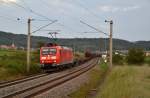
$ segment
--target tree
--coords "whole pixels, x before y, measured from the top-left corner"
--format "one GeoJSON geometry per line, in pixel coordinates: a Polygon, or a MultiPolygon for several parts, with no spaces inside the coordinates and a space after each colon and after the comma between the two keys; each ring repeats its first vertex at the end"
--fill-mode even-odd
{"type": "Polygon", "coordinates": [[[144,51],[141,49],[131,48],[133,49],[130,49],[126,58],[128,63],[131,64],[142,64],[144,62],[145,56],[144,51]]]}
{"type": "Polygon", "coordinates": [[[117,64],[122,65],[123,63],[123,56],[119,54],[113,54],[113,64],[117,64]]]}

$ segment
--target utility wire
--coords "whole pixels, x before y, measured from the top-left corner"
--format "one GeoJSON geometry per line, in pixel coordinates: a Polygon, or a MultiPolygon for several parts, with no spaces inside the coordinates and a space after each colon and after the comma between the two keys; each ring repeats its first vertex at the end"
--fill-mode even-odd
{"type": "MultiPolygon", "coordinates": [[[[23,25],[27,25],[25,24],[27,23],[19,20],[22,20],[22,18],[14,17],[10,16],[13,18],[8,17],[8,15],[3,16],[5,15],[0,15],[0,17],[6,20],[9,20],[13,22],[20,23],[23,25]]],[[[31,25],[35,28],[39,28],[34,25],[31,25]]]]}
{"type": "Polygon", "coordinates": [[[41,30],[42,29],[58,21],[56,20],[54,20],[54,21],[46,25],[45,25],[34,31],[31,33],[34,33],[41,30]]]}
{"type": "MultiPolygon", "coordinates": [[[[67,30],[72,31],[76,31],[77,33],[77,31],[68,26],[65,25],[60,23],[56,23],[59,25],[66,28],[67,30]]],[[[42,2],[43,2],[43,3],[49,10],[50,6],[45,0],[38,0],[42,2]]],[[[73,20],[76,20],[77,18],[70,16],[68,17],[72,17],[73,20]]],[[[64,14],[63,12],[62,14],[64,14]]]]}
{"type": "MultiPolygon", "coordinates": [[[[31,9],[27,4],[26,2],[26,4],[28,7],[28,9],[26,9],[26,8],[18,4],[15,6],[19,5],[18,7],[20,7],[27,11],[28,11],[37,15],[45,18],[46,19],[50,20],[52,22],[54,21],[48,18],[49,17],[43,16],[43,15],[36,12],[31,9]]],[[[67,28],[67,29],[72,31],[73,29],[63,24],[59,23],[57,23],[57,24],[66,28],[67,28]]],[[[44,2],[47,7],[49,7],[47,3],[43,0],[41,1],[44,2]]],[[[38,20],[41,21],[47,21],[45,20],[38,20]]],[[[25,3],[25,1],[23,2],[25,3]]]]}
{"type": "Polygon", "coordinates": [[[16,22],[16,20],[10,18],[5,16],[0,15],[0,17],[8,20],[16,22]]]}
{"type": "Polygon", "coordinates": [[[86,25],[91,28],[95,30],[108,36],[110,36],[108,34],[92,26],[82,21],[80,21],[81,23],[86,25]]]}
{"type": "MultiPolygon", "coordinates": [[[[32,10],[27,4],[25,5],[29,7],[27,8],[26,8],[23,6],[17,3],[10,1],[10,2],[16,6],[21,8],[28,12],[32,13],[38,16],[45,18],[47,20],[41,19],[35,19],[33,20],[40,21],[49,21],[53,22],[54,21],[45,16],[32,10]]],[[[37,27],[33,25],[35,28],[39,28],[37,27]]],[[[24,3],[25,3],[25,1],[21,1],[24,3]]],[[[19,17],[18,19],[20,20],[19,17]]],[[[7,0],[7,1],[8,1],[9,0],[7,0]]]]}
{"type": "MultiPolygon", "coordinates": [[[[104,22],[104,21],[102,21],[102,20],[99,15],[98,15],[91,10],[89,8],[83,5],[83,0],[80,2],[79,1],[76,1],[82,9],[82,8],[87,11],[90,15],[94,16],[96,18],[99,20],[101,19],[101,22],[104,22]],[[82,2],[82,3],[81,3],[82,2]]],[[[72,0],[73,1],[73,0],[72,0]]]]}
{"type": "MultiPolygon", "coordinates": [[[[87,7],[83,5],[83,0],[82,1],[82,3],[78,1],[76,1],[80,7],[87,11],[88,12],[93,16],[99,20],[100,20],[100,16],[95,13],[87,7]]],[[[74,0],[72,0],[72,1],[73,1],[74,0]]]]}
{"type": "Polygon", "coordinates": [[[23,3],[24,3],[24,4],[27,8],[28,10],[32,10],[31,9],[27,3],[23,0],[19,0],[23,3]]]}
{"type": "Polygon", "coordinates": [[[23,9],[28,12],[32,13],[36,15],[44,18],[52,22],[54,20],[52,20],[45,16],[32,10],[32,9],[28,7],[29,8],[26,8],[23,6],[17,3],[7,0],[8,1],[17,6],[18,7],[22,8],[23,9]]]}
{"type": "MultiPolygon", "coordinates": [[[[99,19],[99,16],[97,15],[87,8],[88,7],[82,6],[84,5],[78,2],[79,6],[83,8],[83,9],[87,11],[94,16],[99,19]]],[[[45,2],[45,0],[41,0],[48,8],[49,6],[47,5],[49,4],[45,2]]],[[[70,17],[74,20],[78,19],[77,18],[70,16],[68,17],[70,17]]],[[[63,12],[63,14],[64,14],[64,13],[63,12]]],[[[79,20],[80,22],[80,19],[79,20]]],[[[62,26],[63,26],[63,25],[62,24],[62,26]]],[[[70,28],[69,27],[69,29],[70,29],[70,28]]],[[[96,28],[95,27],[95,29],[96,29],[96,28]]],[[[98,30],[98,29],[97,28],[97,30],[98,30]]],[[[101,32],[102,32],[102,31],[101,30],[101,32]]],[[[104,33],[104,32],[103,31],[103,33],[104,33]]]]}
{"type": "Polygon", "coordinates": [[[18,22],[17,19],[18,18],[12,19],[12,18],[0,15],[1,18],[15,22],[23,24],[23,25],[27,25],[23,22],[18,22]],[[16,20],[15,21],[15,19],[16,19],[16,20]]]}

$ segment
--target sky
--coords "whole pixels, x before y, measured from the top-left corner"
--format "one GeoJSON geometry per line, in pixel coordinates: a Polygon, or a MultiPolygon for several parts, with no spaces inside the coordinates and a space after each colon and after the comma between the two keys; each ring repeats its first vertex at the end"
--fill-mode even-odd
{"type": "Polygon", "coordinates": [[[98,32],[84,24],[79,21],[81,21],[85,22],[85,23],[98,29],[99,30],[109,34],[109,23],[105,23],[105,20],[113,20],[114,24],[113,25],[113,37],[115,38],[127,40],[132,41],[144,40],[149,41],[150,39],[150,0],[0,0],[0,31],[4,31],[11,32],[17,34],[27,34],[27,22],[28,18],[34,19],[31,22],[31,32],[32,32],[38,29],[43,26],[48,24],[55,20],[57,20],[58,21],[37,32],[33,33],[32,34],[32,35],[37,36],[41,36],[52,37],[47,33],[56,31],[58,32],[57,37],[60,38],[102,38],[109,37],[102,33],[98,32]],[[89,33],[84,33],[87,32],[89,33]]]}

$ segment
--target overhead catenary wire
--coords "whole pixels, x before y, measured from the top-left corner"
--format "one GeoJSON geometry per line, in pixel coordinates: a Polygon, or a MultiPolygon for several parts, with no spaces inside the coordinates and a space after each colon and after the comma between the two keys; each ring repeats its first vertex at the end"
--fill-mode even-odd
{"type": "MultiPolygon", "coordinates": [[[[26,8],[23,6],[15,2],[11,1],[8,2],[10,2],[18,7],[19,7],[23,9],[28,12],[32,13],[36,15],[44,18],[52,22],[54,20],[52,20],[46,16],[43,15],[37,12],[36,12],[32,9],[28,7],[29,8],[26,8]]],[[[8,1],[9,0],[7,0],[7,1],[8,1]]]]}
{"type": "MultiPolygon", "coordinates": [[[[66,28],[67,30],[71,31],[75,31],[78,32],[69,26],[67,26],[61,23],[56,23],[59,25],[66,28]]],[[[50,6],[49,3],[48,3],[44,0],[38,0],[41,1],[49,10],[50,6]]],[[[72,17],[74,21],[75,18],[72,17]]],[[[64,14],[63,12],[62,14],[64,14]]]]}
{"type": "MultiPolygon", "coordinates": [[[[85,7],[80,3],[80,6],[90,13],[92,14],[99,19],[99,16],[98,16],[91,11],[87,8],[85,7]]],[[[44,0],[40,0],[48,7],[49,7],[48,2],[47,4],[44,0]]],[[[70,16],[68,17],[71,17],[73,19],[77,19],[77,18],[70,16]]],[[[81,20],[79,19],[78,19],[79,21],[81,20]]],[[[62,24],[62,26],[63,26],[63,25],[62,24]]],[[[70,29],[70,28],[69,27],[69,29],[70,29]]]]}
{"type": "MultiPolygon", "coordinates": [[[[2,18],[6,20],[8,20],[14,22],[19,23],[23,25],[26,25],[26,22],[22,21],[21,22],[22,18],[16,17],[12,16],[14,17],[6,15],[4,16],[5,15],[0,15],[0,18],[2,18]]],[[[31,25],[35,28],[39,28],[37,26],[33,25],[31,25]]]]}
{"type": "Polygon", "coordinates": [[[19,23],[23,25],[25,25],[27,24],[21,21],[18,21],[18,18],[14,18],[16,19],[12,18],[8,17],[9,16],[4,16],[0,15],[0,18],[2,18],[6,20],[8,20],[14,22],[19,23]]]}
{"type": "MultiPolygon", "coordinates": [[[[89,8],[83,5],[83,0],[80,1],[80,2],[76,0],[77,4],[78,2],[78,6],[79,6],[89,13],[91,15],[98,19],[99,21],[104,22],[104,20],[102,20],[103,18],[97,14],[93,12],[94,11],[89,8]]],[[[72,0],[72,1],[73,1],[74,0],[72,0]]],[[[101,27],[101,26],[100,25],[100,27],[101,27]]]]}
{"type": "MultiPolygon", "coordinates": [[[[22,0],[24,4],[25,2],[26,4],[26,6],[29,8],[26,8],[23,6],[14,2],[12,3],[15,3],[16,6],[20,7],[26,11],[30,12],[34,14],[42,17],[49,20],[49,21],[53,22],[54,21],[45,16],[34,11],[29,7],[26,2],[22,0]]],[[[56,23],[59,25],[66,28],[71,31],[73,30],[74,31],[71,27],[65,25],[60,23],[56,23]]],[[[41,19],[35,19],[38,21],[45,21],[47,20],[41,19]]],[[[42,0],[42,1],[43,1],[44,0],[42,0]]],[[[47,4],[47,6],[48,6],[48,5],[47,4]]]]}
{"type": "Polygon", "coordinates": [[[11,21],[16,22],[17,20],[12,19],[12,18],[0,15],[0,17],[11,21]]]}
{"type": "MultiPolygon", "coordinates": [[[[16,16],[12,16],[11,14],[11,16],[7,14],[3,13],[0,15],[1,18],[15,22],[18,22],[24,24],[22,25],[26,25],[26,22],[25,22],[27,19],[20,17],[16,16]]],[[[34,20],[39,21],[47,21],[49,20],[43,19],[35,19],[34,17],[34,20]]],[[[34,25],[32,25],[33,27],[37,28],[39,28],[34,25]]],[[[7,12],[6,10],[5,12],[7,12]]]]}
{"type": "Polygon", "coordinates": [[[95,30],[108,36],[110,35],[106,33],[90,25],[80,20],[81,23],[86,25],[91,28],[95,30]]]}
{"type": "MultiPolygon", "coordinates": [[[[52,20],[45,16],[41,14],[34,11],[27,5],[27,4],[25,5],[29,7],[27,8],[19,4],[12,1],[9,1],[10,2],[16,6],[23,9],[28,12],[32,13],[38,16],[45,18],[46,19],[35,19],[33,20],[40,21],[52,21],[50,22],[54,23],[52,22],[56,20],[52,20]]],[[[21,20],[21,18],[17,18],[17,20],[21,20]]],[[[35,28],[39,28],[33,25],[31,26],[34,26],[35,28]]],[[[22,0],[24,4],[26,3],[22,0]]],[[[26,24],[25,22],[24,24],[26,24]]],[[[8,0],[7,0],[7,1],[8,1],[8,0]]]]}
{"type": "MultiPolygon", "coordinates": [[[[97,18],[99,19],[99,16],[98,16],[87,8],[85,7],[80,3],[79,3],[82,8],[83,8],[87,11],[92,14],[97,18]]],[[[48,2],[47,4],[45,0],[39,0],[41,1],[48,7],[49,7],[48,2]]],[[[78,20],[79,20],[80,23],[80,19],[75,18],[77,17],[69,16],[70,17],[73,19],[78,20]]],[[[62,26],[65,26],[61,24],[59,24],[62,26]]],[[[63,12],[63,14],[64,14],[64,13],[63,12]]],[[[70,29],[70,28],[69,27],[69,29],[70,29]]]]}
{"type": "MultiPolygon", "coordinates": [[[[79,6],[85,10],[91,15],[98,19],[99,21],[101,19],[99,15],[93,12],[94,11],[90,9],[84,5],[83,4],[83,0],[79,2],[79,1],[76,0],[77,4],[78,2],[78,6],[79,6]],[[82,3],[81,4],[81,2],[82,2],[82,3]]],[[[71,0],[73,1],[75,0],[71,0]]],[[[102,20],[102,22],[103,22],[103,21],[102,20]]]]}
{"type": "Polygon", "coordinates": [[[34,33],[41,30],[42,29],[58,21],[56,20],[54,20],[54,21],[46,25],[45,25],[34,31],[31,33],[34,33]]]}
{"type": "MultiPolygon", "coordinates": [[[[45,18],[46,20],[42,19],[36,20],[39,21],[45,21],[48,19],[49,21],[49,18],[48,17],[38,13],[34,11],[26,4],[27,8],[15,2],[12,2],[13,4],[25,10],[26,11],[30,12],[38,16],[45,18]]],[[[73,29],[68,26],[65,25],[60,23],[56,23],[59,24],[59,25],[64,27],[71,31],[75,31],[73,29]]],[[[25,1],[24,0],[20,0],[23,1],[25,4],[25,1]]],[[[51,18],[50,21],[52,21],[51,18]]],[[[42,1],[43,1],[44,0],[42,0],[42,1]]]]}
{"type": "Polygon", "coordinates": [[[19,0],[30,10],[31,10],[30,6],[23,0],[19,0]]]}

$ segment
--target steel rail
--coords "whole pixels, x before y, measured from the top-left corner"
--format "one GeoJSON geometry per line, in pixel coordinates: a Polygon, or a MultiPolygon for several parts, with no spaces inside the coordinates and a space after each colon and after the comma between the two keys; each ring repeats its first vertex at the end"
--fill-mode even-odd
{"type": "Polygon", "coordinates": [[[0,84],[0,88],[2,88],[13,85],[24,82],[34,79],[38,78],[49,75],[47,74],[39,74],[37,75],[33,75],[23,78],[10,81],[4,82],[0,84]]]}
{"type": "Polygon", "coordinates": [[[70,75],[66,77],[64,78],[66,79],[62,78],[60,79],[62,80],[59,79],[55,81],[55,83],[48,87],[44,89],[42,89],[39,91],[29,95],[24,98],[32,98],[36,96],[49,90],[60,85],[69,81],[83,74],[88,71],[92,68],[98,63],[96,62],[97,63],[93,62],[96,64],[93,64],[90,66],[84,68],[86,69],[82,70],[81,70],[70,75]]]}
{"type": "Polygon", "coordinates": [[[81,74],[86,72],[92,68],[96,65],[98,60],[97,59],[93,59],[95,60],[92,60],[92,62],[87,62],[89,63],[85,66],[79,69],[72,72],[70,72],[61,76],[55,77],[55,78],[40,84],[36,85],[32,87],[27,88],[23,90],[17,91],[12,94],[9,94],[2,97],[2,98],[6,98],[10,97],[8,98],[12,97],[10,98],[20,95],[25,94],[26,95],[22,96],[28,98],[36,95],[42,92],[45,92],[43,91],[50,89],[48,88],[52,88],[63,83],[72,79],[80,75],[81,75],[81,74]],[[46,85],[50,85],[45,87],[47,88],[41,89],[40,89],[37,91],[33,92],[31,91],[37,88],[41,88],[46,85]],[[28,92],[32,93],[31,94],[27,93],[28,92]],[[61,81],[59,82],[56,81],[61,81]],[[61,80],[62,78],[62,82],[61,80]],[[28,94],[26,94],[24,93],[26,93],[28,94]]]}

